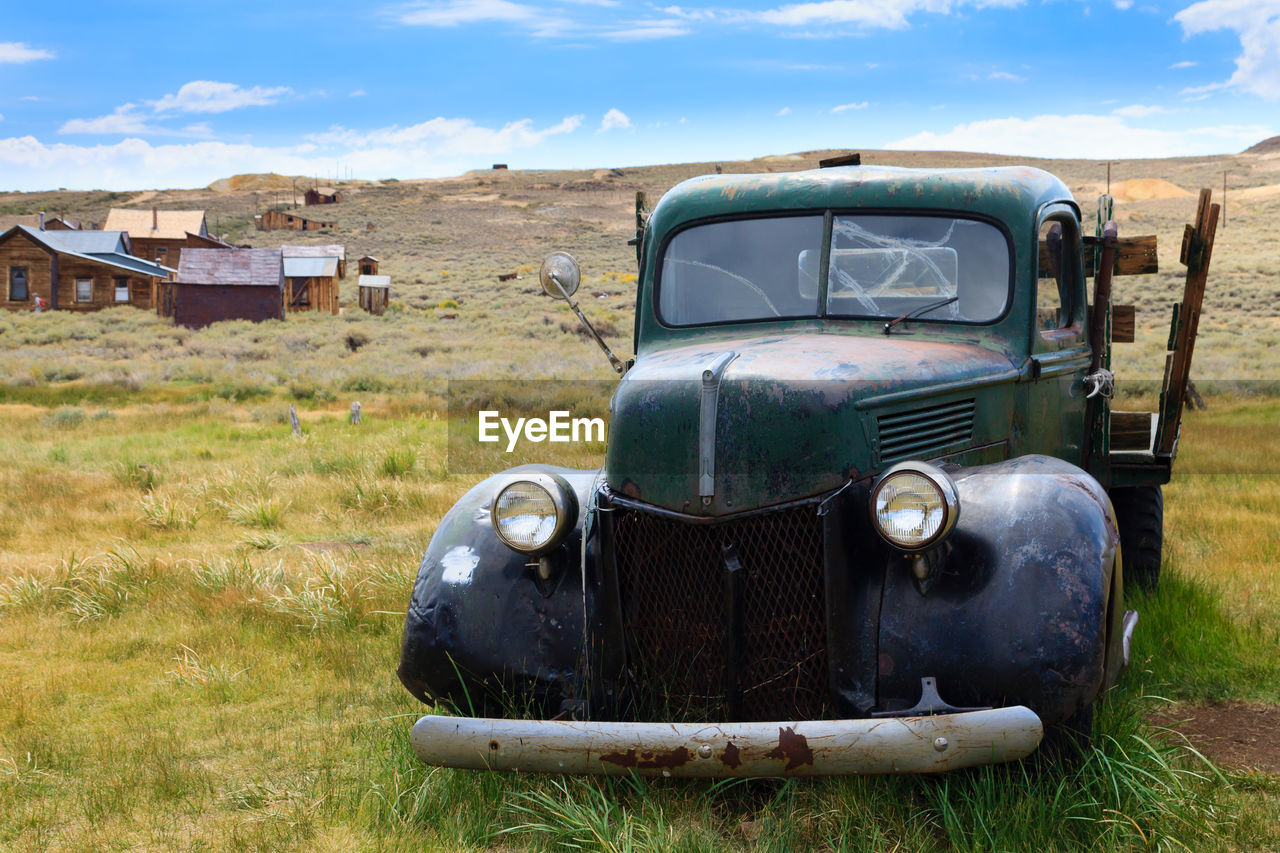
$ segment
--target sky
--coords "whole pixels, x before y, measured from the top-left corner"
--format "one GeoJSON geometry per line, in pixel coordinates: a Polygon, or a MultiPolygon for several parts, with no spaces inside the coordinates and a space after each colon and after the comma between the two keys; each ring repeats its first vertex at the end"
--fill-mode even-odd
{"type": "Polygon", "coordinates": [[[52,6],[11,3],[0,21],[0,189],[128,189],[198,187],[233,174],[259,172],[360,179],[440,177],[504,162],[517,169],[595,168],[738,159],[830,148],[961,150],[1029,156],[1103,159],[1233,153],[1280,132],[1280,0],[859,0],[678,6],[616,0],[412,0],[386,3],[325,0],[203,4],[69,1],[52,6]]]}

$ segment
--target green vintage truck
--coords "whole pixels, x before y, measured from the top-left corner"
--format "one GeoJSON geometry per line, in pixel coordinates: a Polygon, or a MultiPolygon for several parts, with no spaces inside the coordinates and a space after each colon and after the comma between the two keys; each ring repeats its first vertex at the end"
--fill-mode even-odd
{"type": "MultiPolygon", "coordinates": [[[[1026,757],[1053,729],[1088,734],[1093,705],[1126,667],[1137,614],[1124,608],[1124,577],[1149,586],[1159,579],[1163,484],[1169,479],[1218,209],[1205,193],[1182,246],[1188,287],[1174,320],[1160,412],[1111,411],[1111,343],[1133,339],[1133,310],[1111,304],[1112,275],[1155,271],[1155,238],[1118,239],[1105,196],[1087,224],[1066,185],[1038,168],[911,170],[858,165],[779,174],[705,176],[671,188],[650,213],[638,196],[635,352],[612,396],[606,462],[599,471],[531,464],[494,475],[470,490],[444,518],[425,553],[409,604],[398,676],[414,695],[451,713],[424,715],[411,730],[414,749],[426,763],[465,768],[681,776],[768,776],[937,771],[1026,757]]],[[[543,287],[572,305],[580,274],[569,255],[555,254],[543,267],[543,287]]]]}

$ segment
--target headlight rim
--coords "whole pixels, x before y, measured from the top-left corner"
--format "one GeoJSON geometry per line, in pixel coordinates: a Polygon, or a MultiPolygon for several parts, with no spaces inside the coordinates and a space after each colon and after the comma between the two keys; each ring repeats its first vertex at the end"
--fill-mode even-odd
{"type": "Polygon", "coordinates": [[[578,513],[578,504],[576,492],[563,477],[546,471],[521,471],[507,474],[497,483],[490,500],[490,522],[495,534],[503,544],[515,552],[534,558],[547,554],[561,544],[576,525],[578,513]],[[550,498],[556,511],[556,522],[550,537],[540,546],[529,548],[509,541],[504,535],[497,514],[500,496],[510,487],[523,482],[532,484],[542,489],[550,498]]]}
{"type": "Polygon", "coordinates": [[[915,460],[906,460],[893,465],[881,474],[874,484],[869,495],[868,508],[872,527],[886,544],[898,551],[909,554],[923,554],[942,544],[950,535],[958,521],[960,506],[957,486],[949,474],[933,463],[915,460]],[[915,474],[931,482],[938,490],[943,502],[944,518],[933,536],[918,545],[907,545],[893,539],[882,528],[876,509],[877,499],[884,485],[893,477],[905,473],[915,474]]]}

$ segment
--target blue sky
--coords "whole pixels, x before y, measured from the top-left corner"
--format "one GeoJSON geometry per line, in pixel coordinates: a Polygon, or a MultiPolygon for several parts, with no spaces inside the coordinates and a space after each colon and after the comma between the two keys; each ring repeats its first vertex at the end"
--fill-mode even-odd
{"type": "Polygon", "coordinates": [[[434,0],[360,5],[347,2],[180,4],[124,1],[115,3],[9,4],[0,29],[0,187],[133,189],[200,186],[234,173],[258,172],[401,179],[449,175],[503,161],[515,168],[603,167],[742,158],[823,148],[953,149],[1055,157],[1143,157],[1236,152],[1280,131],[1280,0],[1046,0],[820,0],[816,2],[673,6],[608,0],[434,0]]]}

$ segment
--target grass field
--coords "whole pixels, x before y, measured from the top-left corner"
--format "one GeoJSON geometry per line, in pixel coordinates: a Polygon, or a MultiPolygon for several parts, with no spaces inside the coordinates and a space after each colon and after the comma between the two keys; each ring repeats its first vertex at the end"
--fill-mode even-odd
{"type": "MultiPolygon", "coordinates": [[[[1161,274],[1117,281],[1118,299],[1138,305],[1138,342],[1116,348],[1122,390],[1161,373],[1170,306],[1182,293],[1176,250],[1199,189],[1232,172],[1229,225],[1219,232],[1194,373],[1212,408],[1187,415],[1174,482],[1166,490],[1165,574],[1159,593],[1140,598],[1135,664],[1099,716],[1094,749],[1071,763],[1047,759],[938,777],[741,783],[566,779],[427,770],[409,752],[408,727],[423,709],[394,678],[411,581],[436,522],[479,475],[449,464],[446,382],[470,378],[608,379],[607,364],[562,308],[539,293],[532,276],[546,251],[567,248],[583,260],[583,306],[621,356],[629,356],[634,296],[634,191],[656,198],[678,180],[714,170],[714,164],[545,172],[474,173],[440,181],[351,183],[342,204],[321,209],[340,224],[336,235],[251,231],[252,214],[277,200],[288,179],[248,179],[216,188],[155,193],[0,193],[0,214],[51,211],[102,222],[110,206],[207,209],[212,230],[253,246],[343,241],[350,259],[370,252],[392,276],[393,305],[383,318],[355,310],[354,276],[342,283],[343,314],[185,330],[131,307],[89,314],[0,312],[0,711],[0,850],[204,849],[973,850],[1280,850],[1280,776],[1210,763],[1153,720],[1185,717],[1201,702],[1280,703],[1280,400],[1273,396],[1280,379],[1280,254],[1272,237],[1280,206],[1280,157],[1243,155],[1114,163],[1115,180],[1163,180],[1163,196],[1118,203],[1122,235],[1159,234],[1161,274]],[[286,419],[290,402],[298,407],[305,436],[294,439],[286,419]],[[346,422],[351,401],[364,403],[364,424],[346,422]]],[[[1062,176],[1090,216],[1105,173],[1092,161],[1033,161],[1062,176]]],[[[956,153],[864,152],[864,162],[913,166],[984,166],[1013,159],[956,153]]],[[[822,152],[720,164],[726,173],[812,167],[822,152]]],[[[581,447],[544,461],[593,468],[601,459],[581,447]]]]}
{"type": "MultiPolygon", "coordinates": [[[[1145,720],[1174,701],[1240,700],[1280,704],[1280,476],[1280,401],[1212,398],[1210,411],[1188,416],[1176,480],[1168,490],[1165,581],[1157,595],[1141,600],[1135,665],[1099,719],[1097,746],[1078,766],[1034,762],[928,778],[881,778],[752,784],[542,778],[428,769],[408,751],[407,727],[422,709],[394,679],[403,613],[416,565],[436,521],[473,480],[445,469],[446,426],[433,397],[365,399],[365,424],[346,423],[347,395],[301,401],[304,438],[290,436],[284,394],[229,400],[208,388],[98,389],[76,405],[37,386],[10,390],[0,411],[3,490],[0,529],[0,849],[431,849],[768,850],[1274,849],[1280,846],[1280,779],[1264,774],[1214,768],[1145,720]]],[[[581,450],[566,464],[598,464],[581,450]]]]}

